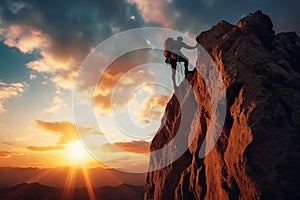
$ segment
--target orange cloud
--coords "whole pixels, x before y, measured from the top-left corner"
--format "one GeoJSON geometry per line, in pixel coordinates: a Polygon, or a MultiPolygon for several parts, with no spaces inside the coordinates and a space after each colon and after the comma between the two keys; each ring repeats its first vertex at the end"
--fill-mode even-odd
{"type": "Polygon", "coordinates": [[[66,147],[59,145],[57,146],[46,146],[42,147],[38,146],[31,146],[27,147],[27,149],[35,151],[45,152],[46,151],[53,151],[62,150],[66,147]]]}
{"type": "Polygon", "coordinates": [[[0,113],[6,112],[7,111],[4,106],[4,101],[12,97],[15,97],[20,96],[24,93],[28,86],[28,84],[24,82],[20,83],[8,83],[0,82],[0,113]]]}
{"type": "Polygon", "coordinates": [[[54,114],[61,110],[64,105],[65,107],[65,102],[63,100],[60,96],[56,95],[57,96],[54,96],[52,100],[53,100],[53,104],[50,108],[46,109],[47,113],[50,114],[54,114]]]}
{"type": "MultiPolygon", "coordinates": [[[[59,145],[63,145],[68,143],[71,141],[78,140],[79,138],[78,134],[77,133],[76,126],[73,124],[69,122],[64,121],[60,122],[49,122],[38,120],[36,120],[38,127],[49,132],[50,132],[55,135],[59,135],[60,137],[60,139],[58,143],[59,145]]],[[[77,127],[77,128],[80,132],[81,133],[102,134],[104,134],[91,128],[83,127],[77,127]]]]}
{"type": "Polygon", "coordinates": [[[78,73],[78,69],[74,67],[74,68],[68,71],[62,72],[58,74],[57,74],[51,78],[51,81],[61,88],[66,89],[72,90],[74,87],[75,81],[78,73]]]}
{"type": "Polygon", "coordinates": [[[13,155],[15,154],[12,152],[4,151],[0,151],[0,158],[9,158],[13,155]]]}
{"type": "Polygon", "coordinates": [[[139,59],[142,58],[148,59],[150,52],[137,52],[126,55],[118,59],[110,65],[101,78],[97,86],[95,94],[95,99],[96,110],[98,114],[106,114],[111,111],[111,104],[113,100],[114,105],[118,106],[122,106],[128,102],[128,95],[126,94],[131,94],[137,86],[147,82],[154,81],[155,76],[149,72],[145,70],[134,70],[135,67],[141,65],[145,60],[139,59]],[[112,100],[112,95],[113,90],[117,91],[114,99],[112,100]],[[131,71],[129,70],[134,69],[131,71]]]}
{"type": "Polygon", "coordinates": [[[5,41],[4,39],[4,44],[5,44],[10,47],[14,47],[18,48],[21,52],[26,53],[32,53],[34,50],[48,48],[51,44],[50,38],[48,36],[37,29],[28,26],[18,25],[12,25],[8,27],[7,27],[5,32],[4,33],[5,41]]]}
{"type": "Polygon", "coordinates": [[[136,4],[145,22],[150,23],[152,22],[157,23],[165,27],[172,27],[173,25],[172,23],[174,19],[175,18],[179,16],[179,13],[174,12],[172,8],[171,7],[171,0],[164,1],[158,0],[145,1],[137,0],[127,0],[127,2],[134,4],[136,4]]]}
{"type": "MultiPolygon", "coordinates": [[[[26,64],[27,67],[39,73],[46,73],[50,74],[49,78],[55,85],[58,89],[63,88],[63,89],[72,90],[74,85],[75,78],[77,74],[78,70],[79,62],[73,57],[71,53],[57,53],[57,50],[55,48],[56,45],[48,35],[40,30],[30,26],[14,24],[0,29],[0,37],[3,41],[3,43],[10,47],[15,47],[19,49],[22,53],[26,54],[34,52],[37,49],[41,57],[41,58],[30,62],[26,64]]],[[[62,98],[56,96],[53,105],[48,110],[49,113],[54,113],[60,110],[66,104],[62,100],[62,98]],[[58,97],[60,102],[59,104],[57,103],[58,97]]],[[[37,75],[31,74],[30,76],[30,80],[34,79],[37,75]]]]}
{"type": "Polygon", "coordinates": [[[78,140],[79,138],[76,128],[77,128],[80,133],[87,134],[101,134],[102,136],[102,133],[91,128],[83,127],[77,127],[72,123],[64,121],[60,122],[49,122],[38,120],[36,120],[37,126],[42,129],[52,134],[60,136],[60,138],[57,144],[58,145],[50,146],[28,146],[27,149],[34,151],[44,152],[51,151],[56,151],[65,149],[65,145],[72,141],[78,140]]]}
{"type": "MultiPolygon", "coordinates": [[[[130,94],[139,86],[145,83],[155,81],[155,75],[150,72],[144,68],[135,68],[146,63],[155,63],[158,58],[154,55],[153,50],[138,50],[126,54],[115,60],[107,69],[103,74],[97,85],[95,93],[95,100],[96,110],[98,114],[106,114],[111,111],[112,95],[113,90],[117,91],[113,103],[117,106],[122,106],[127,103],[128,99],[128,94],[130,94]]],[[[85,89],[89,89],[89,83],[86,83],[85,89]]],[[[99,76],[99,74],[91,74],[91,76],[99,76]]]]}
{"type": "Polygon", "coordinates": [[[66,58],[57,58],[54,54],[53,56],[52,52],[49,49],[41,51],[42,58],[38,60],[33,61],[26,64],[27,67],[40,73],[51,73],[54,75],[62,73],[71,72],[72,72],[73,68],[77,66],[78,64],[72,57],[66,58]]]}
{"type": "Polygon", "coordinates": [[[133,94],[135,89],[140,85],[149,81],[154,80],[154,75],[143,70],[133,72],[125,77],[125,74],[118,73],[113,79],[108,78],[114,75],[107,73],[105,74],[99,84],[96,90],[95,99],[94,97],[96,108],[99,114],[106,114],[111,111],[112,103],[116,106],[122,106],[129,102],[128,94],[133,94]],[[113,98],[112,94],[113,90],[116,90],[115,96],[113,98]],[[125,78],[121,77],[124,75],[125,78]],[[116,85],[119,80],[120,82],[116,85]]]}
{"type": "Polygon", "coordinates": [[[144,103],[139,104],[139,105],[134,114],[137,116],[141,123],[149,123],[153,120],[156,121],[160,120],[161,117],[164,111],[164,109],[166,105],[170,98],[170,96],[161,94],[153,94],[155,95],[151,95],[142,102],[144,103]]]}
{"type": "Polygon", "coordinates": [[[15,144],[11,142],[0,142],[0,144],[8,146],[14,146],[15,144]]]}
{"type": "Polygon", "coordinates": [[[101,150],[107,152],[112,153],[116,153],[122,151],[119,149],[123,149],[122,150],[134,153],[149,153],[149,151],[150,143],[142,140],[138,141],[124,142],[116,142],[112,144],[108,143],[105,144],[101,146],[101,150]]]}
{"type": "Polygon", "coordinates": [[[71,141],[79,139],[76,131],[76,127],[72,123],[64,121],[60,122],[49,122],[38,120],[36,120],[36,122],[39,128],[43,129],[52,133],[56,135],[60,135],[61,136],[59,141],[58,144],[65,144],[71,141]]]}
{"type": "Polygon", "coordinates": [[[75,60],[71,57],[65,57],[60,55],[56,55],[55,51],[52,50],[53,46],[53,42],[49,36],[38,29],[34,28],[30,26],[14,24],[9,26],[2,30],[0,34],[4,40],[4,44],[10,47],[14,47],[18,48],[21,52],[26,54],[31,53],[35,50],[39,50],[40,52],[41,58],[37,60],[27,63],[27,67],[38,72],[43,73],[54,73],[58,72],[62,70],[67,71],[71,69],[75,64],[75,60]]]}

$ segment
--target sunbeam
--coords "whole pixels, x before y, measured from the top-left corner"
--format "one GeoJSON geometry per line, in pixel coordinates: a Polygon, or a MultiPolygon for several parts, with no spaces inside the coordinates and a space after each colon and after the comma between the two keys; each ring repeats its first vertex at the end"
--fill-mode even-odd
{"type": "Polygon", "coordinates": [[[66,179],[65,185],[62,197],[62,199],[66,200],[70,200],[73,199],[74,189],[74,184],[76,177],[76,168],[70,167],[69,170],[68,175],[66,179]]]}
{"type": "Polygon", "coordinates": [[[96,199],[93,187],[91,183],[89,175],[87,170],[85,166],[82,166],[81,171],[82,169],[82,172],[85,182],[88,193],[89,199],[92,200],[96,200],[96,199]]]}

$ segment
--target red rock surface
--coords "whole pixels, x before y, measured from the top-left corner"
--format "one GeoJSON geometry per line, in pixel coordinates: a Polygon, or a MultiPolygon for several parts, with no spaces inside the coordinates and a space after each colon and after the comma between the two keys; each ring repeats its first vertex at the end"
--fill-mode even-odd
{"type": "MultiPolygon", "coordinates": [[[[189,90],[185,84],[181,85],[167,105],[161,128],[153,139],[151,146],[151,151],[159,149],[167,144],[175,135],[180,123],[187,122],[186,133],[181,139],[183,143],[187,144],[192,131],[196,132],[195,137],[188,149],[180,158],[168,166],[156,171],[148,173],[145,191],[144,199],[296,199],[300,199],[300,103],[300,39],[294,32],[276,34],[272,29],[271,19],[260,11],[253,14],[249,14],[236,25],[232,25],[224,21],[220,22],[210,30],[202,33],[197,38],[197,42],[201,44],[211,56],[220,72],[226,89],[227,105],[227,113],[224,127],[217,143],[209,154],[203,158],[198,158],[199,151],[212,116],[211,109],[211,100],[205,82],[199,73],[190,74],[186,77],[192,86],[193,90],[189,90]],[[181,113],[178,98],[181,102],[181,106],[189,109],[190,116],[180,120],[181,113]],[[200,120],[200,126],[194,124],[196,120],[200,120]],[[199,104],[196,110],[194,104],[199,104]]],[[[165,151],[161,154],[153,153],[150,159],[150,167],[161,165],[178,152],[179,147],[175,143],[173,148],[165,151]]]]}

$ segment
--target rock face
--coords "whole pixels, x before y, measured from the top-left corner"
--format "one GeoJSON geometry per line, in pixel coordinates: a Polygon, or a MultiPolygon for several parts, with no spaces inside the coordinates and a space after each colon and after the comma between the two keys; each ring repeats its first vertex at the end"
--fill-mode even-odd
{"type": "MultiPolygon", "coordinates": [[[[224,126],[217,144],[204,158],[199,158],[198,154],[212,117],[210,97],[205,82],[200,73],[189,74],[186,78],[192,86],[192,90],[188,89],[184,83],[180,86],[167,105],[161,127],[151,143],[151,152],[163,147],[176,135],[176,131],[182,122],[189,122],[185,128],[186,134],[180,139],[187,144],[192,131],[196,132],[195,137],[189,147],[179,159],[161,169],[148,173],[144,195],[144,199],[286,199],[300,199],[300,88],[300,39],[294,32],[276,34],[272,29],[271,19],[260,11],[245,17],[236,25],[232,25],[224,21],[220,22],[210,30],[202,33],[197,38],[197,42],[203,46],[214,60],[219,71],[226,89],[227,113],[224,126]],[[181,112],[178,98],[181,102],[181,107],[191,108],[189,111],[190,115],[180,120],[181,112]],[[193,122],[197,121],[201,122],[199,126],[193,122]],[[199,104],[196,108],[193,104],[199,104]]],[[[168,160],[171,155],[177,153],[176,143],[174,148],[161,154],[153,153],[150,159],[150,167],[160,165],[168,160]]]]}

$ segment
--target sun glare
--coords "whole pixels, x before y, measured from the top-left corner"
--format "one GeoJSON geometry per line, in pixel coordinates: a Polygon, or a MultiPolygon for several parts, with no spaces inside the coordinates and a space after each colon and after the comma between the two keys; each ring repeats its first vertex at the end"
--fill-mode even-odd
{"type": "Polygon", "coordinates": [[[80,141],[76,141],[68,143],[67,148],[69,156],[69,157],[74,163],[75,164],[83,164],[87,162],[89,157],[89,155],[88,153],[83,146],[80,141]]]}
{"type": "Polygon", "coordinates": [[[67,145],[67,149],[68,155],[67,155],[71,162],[71,166],[69,170],[68,176],[67,176],[63,193],[63,199],[73,199],[74,191],[74,186],[76,179],[76,172],[77,170],[81,170],[84,179],[88,194],[90,200],[96,200],[96,199],[92,184],[90,180],[90,176],[87,170],[86,165],[86,164],[92,160],[92,158],[88,153],[80,141],[76,140],[78,141],[73,141],[68,143],[67,145]]]}

